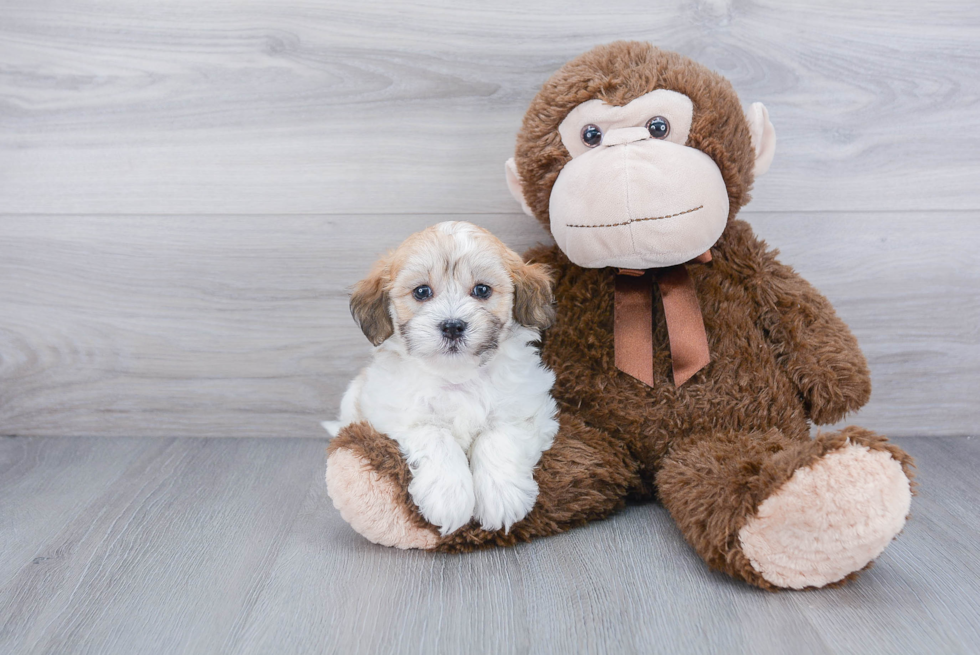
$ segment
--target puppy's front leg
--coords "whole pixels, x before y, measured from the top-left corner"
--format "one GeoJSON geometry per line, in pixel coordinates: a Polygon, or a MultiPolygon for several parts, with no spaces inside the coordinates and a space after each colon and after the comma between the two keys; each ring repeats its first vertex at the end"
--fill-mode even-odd
{"type": "Polygon", "coordinates": [[[542,451],[531,444],[531,436],[509,427],[495,429],[480,435],[473,445],[470,456],[476,502],[475,515],[485,530],[494,531],[504,528],[509,531],[511,526],[525,517],[532,509],[537,499],[538,487],[533,477],[533,469],[540,457],[542,451]]]}
{"type": "Polygon", "coordinates": [[[471,521],[475,504],[473,480],[466,455],[448,431],[432,427],[424,427],[394,435],[412,472],[412,479],[408,487],[409,493],[425,519],[439,528],[442,535],[449,534],[471,521]]]}

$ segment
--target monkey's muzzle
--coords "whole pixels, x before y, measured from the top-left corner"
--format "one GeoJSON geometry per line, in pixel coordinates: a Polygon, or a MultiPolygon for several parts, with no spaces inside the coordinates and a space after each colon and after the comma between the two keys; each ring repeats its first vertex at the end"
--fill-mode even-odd
{"type": "Polygon", "coordinates": [[[659,268],[686,262],[705,252],[718,240],[726,225],[729,208],[727,189],[718,167],[710,157],[697,149],[664,141],[647,139],[599,147],[567,162],[555,183],[550,198],[551,230],[556,242],[574,264],[588,268],[613,267],[638,269],[659,268]]]}

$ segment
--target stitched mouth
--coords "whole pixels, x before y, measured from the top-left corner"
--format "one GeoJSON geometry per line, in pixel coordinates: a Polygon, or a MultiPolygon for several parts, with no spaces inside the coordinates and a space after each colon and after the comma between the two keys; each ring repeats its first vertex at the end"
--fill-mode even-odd
{"type": "Polygon", "coordinates": [[[573,228],[606,228],[611,227],[626,226],[637,222],[650,221],[665,219],[683,215],[695,212],[703,208],[703,205],[680,212],[668,215],[661,216],[632,219],[623,222],[608,224],[589,225],[581,224],[567,224],[566,227],[573,228]]]}

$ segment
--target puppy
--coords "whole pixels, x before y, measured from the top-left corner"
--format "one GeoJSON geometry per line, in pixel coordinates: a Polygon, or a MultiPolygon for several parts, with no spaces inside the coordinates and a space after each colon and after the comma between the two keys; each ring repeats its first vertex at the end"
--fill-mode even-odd
{"type": "Polygon", "coordinates": [[[444,222],[415,234],[375,264],[368,277],[355,285],[350,303],[353,316],[375,348],[372,362],[351,382],[341,402],[339,421],[322,424],[335,436],[344,425],[365,420],[398,443],[413,475],[408,491],[424,517],[447,535],[476,518],[485,530],[508,529],[531,511],[539,491],[532,472],[543,451],[549,448],[558,429],[556,405],[550,394],[555,375],[542,365],[535,344],[554,318],[550,277],[544,265],[528,264],[489,232],[467,222],[444,222]]]}

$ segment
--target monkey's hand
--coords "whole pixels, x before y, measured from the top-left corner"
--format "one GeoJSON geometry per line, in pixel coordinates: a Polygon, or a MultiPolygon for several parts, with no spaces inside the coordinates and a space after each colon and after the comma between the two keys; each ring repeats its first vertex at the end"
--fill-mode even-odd
{"type": "Polygon", "coordinates": [[[761,321],[774,350],[777,360],[795,383],[803,397],[806,409],[812,421],[817,424],[835,423],[868,402],[871,391],[870,374],[866,360],[849,328],[836,314],[829,301],[790,268],[772,259],[764,263],[765,273],[758,278],[761,304],[763,308],[761,321]]]}

